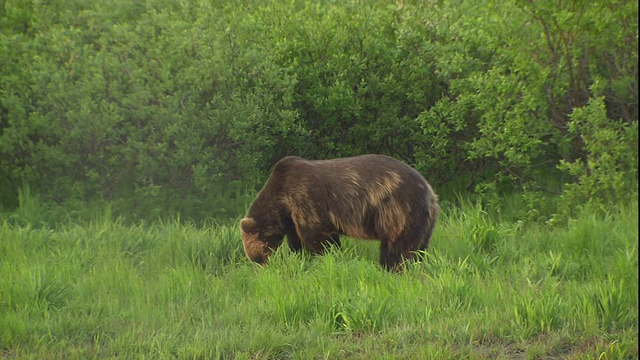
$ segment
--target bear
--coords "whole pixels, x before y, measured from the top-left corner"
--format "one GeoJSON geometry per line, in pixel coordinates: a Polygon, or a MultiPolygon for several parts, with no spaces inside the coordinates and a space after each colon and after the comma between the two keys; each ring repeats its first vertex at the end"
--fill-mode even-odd
{"type": "Polygon", "coordinates": [[[403,261],[414,257],[416,251],[427,249],[440,209],[437,196],[428,182],[417,170],[392,157],[376,154],[321,160],[308,160],[294,156],[287,156],[276,163],[267,181],[249,208],[247,214],[240,222],[241,237],[245,253],[249,259],[259,264],[265,264],[268,258],[283,242],[285,235],[290,249],[296,252],[305,249],[313,254],[322,254],[328,246],[340,246],[340,234],[354,238],[380,241],[380,264],[387,270],[401,270],[403,261]]]}

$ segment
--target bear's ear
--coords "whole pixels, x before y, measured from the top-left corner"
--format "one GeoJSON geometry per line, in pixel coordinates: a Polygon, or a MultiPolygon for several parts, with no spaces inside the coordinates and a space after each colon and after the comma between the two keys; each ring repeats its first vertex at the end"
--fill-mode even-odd
{"type": "Polygon", "coordinates": [[[256,222],[254,218],[248,217],[250,218],[243,218],[240,223],[241,228],[244,232],[249,234],[256,233],[256,222]]]}

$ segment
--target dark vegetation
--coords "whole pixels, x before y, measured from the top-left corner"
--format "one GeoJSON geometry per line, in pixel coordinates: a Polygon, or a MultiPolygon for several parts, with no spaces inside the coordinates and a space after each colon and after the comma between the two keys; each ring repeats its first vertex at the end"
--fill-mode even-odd
{"type": "MultiPolygon", "coordinates": [[[[47,1],[5,0],[0,5],[0,197],[4,212],[19,207],[19,193],[29,191],[52,209],[64,209],[64,214],[85,214],[107,202],[114,213],[134,220],[180,215],[183,219],[234,218],[244,210],[276,161],[287,154],[320,159],[367,153],[386,153],[418,168],[440,194],[475,193],[490,205],[506,192],[519,192],[528,210],[524,216],[532,220],[564,219],[585,204],[599,209],[637,195],[638,127],[638,3],[634,1],[388,1],[238,1],[47,1]]],[[[442,196],[445,203],[455,197],[442,196]]]]}

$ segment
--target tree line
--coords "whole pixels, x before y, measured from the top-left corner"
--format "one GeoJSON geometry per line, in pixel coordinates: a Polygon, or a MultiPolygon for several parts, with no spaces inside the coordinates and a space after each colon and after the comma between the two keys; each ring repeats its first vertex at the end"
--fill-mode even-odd
{"type": "Polygon", "coordinates": [[[0,189],[4,209],[17,205],[17,191],[26,184],[43,199],[57,203],[107,201],[139,214],[160,213],[169,210],[195,217],[233,214],[233,200],[243,201],[264,182],[272,165],[286,154],[319,159],[370,153],[390,154],[417,168],[437,188],[471,190],[490,199],[506,191],[520,191],[533,211],[544,206],[548,194],[559,199],[552,212],[567,212],[583,204],[605,205],[626,199],[637,184],[638,138],[638,5],[637,1],[442,1],[237,1],[200,0],[180,2],[165,0],[96,2],[89,0],[50,1],[8,0],[0,5],[0,189]]]}

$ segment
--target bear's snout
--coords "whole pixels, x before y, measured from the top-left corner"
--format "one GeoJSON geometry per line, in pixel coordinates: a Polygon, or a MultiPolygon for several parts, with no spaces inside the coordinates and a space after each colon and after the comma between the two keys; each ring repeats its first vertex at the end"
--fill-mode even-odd
{"type": "Polygon", "coordinates": [[[251,260],[258,264],[263,265],[265,261],[265,258],[263,256],[259,255],[252,257],[251,260]]]}
{"type": "Polygon", "coordinates": [[[260,240],[257,234],[249,234],[242,230],[241,231],[242,237],[244,250],[247,257],[250,260],[261,265],[266,263],[268,257],[271,253],[271,249],[268,247],[268,243],[260,240]]]}

